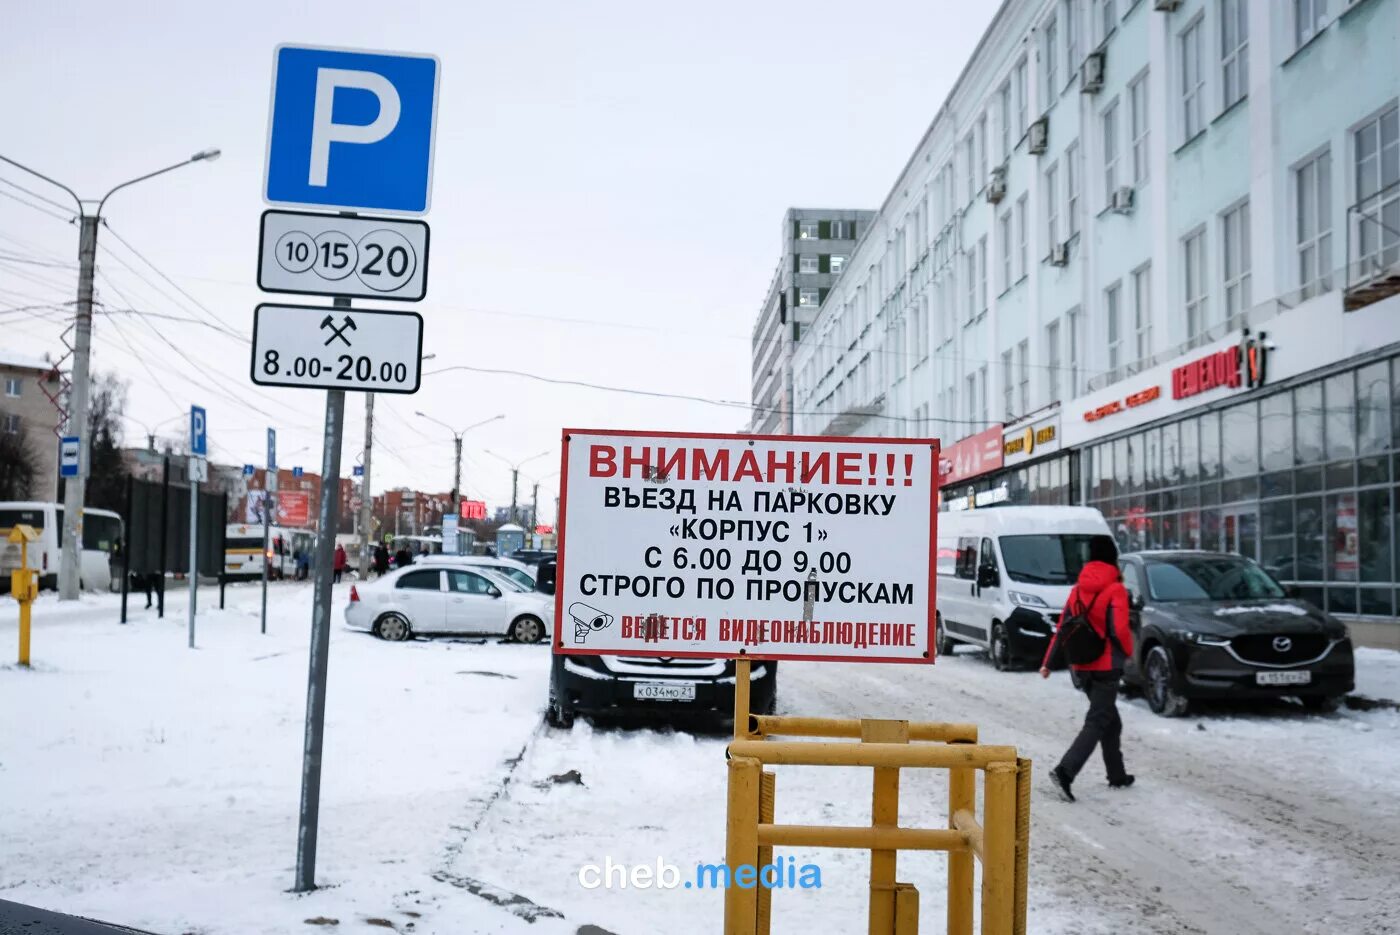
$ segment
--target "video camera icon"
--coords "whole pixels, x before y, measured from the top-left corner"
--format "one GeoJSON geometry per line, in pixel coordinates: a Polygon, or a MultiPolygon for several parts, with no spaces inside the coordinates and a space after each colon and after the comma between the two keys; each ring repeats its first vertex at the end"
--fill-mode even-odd
{"type": "Polygon", "coordinates": [[[575,624],[575,643],[585,643],[587,635],[591,632],[599,631],[607,627],[614,621],[614,616],[582,602],[576,602],[571,604],[568,611],[575,624]]]}

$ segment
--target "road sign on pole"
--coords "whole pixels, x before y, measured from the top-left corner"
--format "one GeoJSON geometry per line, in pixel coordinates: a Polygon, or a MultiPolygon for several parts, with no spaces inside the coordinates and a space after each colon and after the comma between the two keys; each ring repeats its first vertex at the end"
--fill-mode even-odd
{"type": "Polygon", "coordinates": [[[352,476],[357,477],[363,477],[364,473],[364,465],[354,465],[352,469],[352,476]]]}
{"type": "Polygon", "coordinates": [[[81,450],[81,439],[77,436],[66,436],[59,439],[59,454],[60,476],[66,478],[78,476],[81,450]]]}
{"type": "Polygon", "coordinates": [[[365,210],[417,215],[429,210],[440,64],[435,56],[283,45],[276,48],[264,194],[267,202],[351,211],[365,210]]]}
{"type": "Polygon", "coordinates": [[[256,469],[255,465],[251,464],[244,464],[242,470],[242,475],[245,477],[252,477],[255,475],[256,469]]]}
{"type": "Polygon", "coordinates": [[[393,311],[262,304],[255,310],[251,372],[252,382],[261,385],[412,394],[419,389],[422,349],[423,321],[419,313],[393,311]]]}
{"type": "Polygon", "coordinates": [[[303,477],[304,473],[304,469],[300,466],[294,466],[292,469],[292,474],[293,478],[299,478],[303,477]]]}
{"type": "Polygon", "coordinates": [[[263,290],[316,295],[336,295],[421,302],[426,293],[429,234],[428,224],[419,220],[354,217],[339,215],[270,210],[263,213],[260,233],[258,283],[263,290]]]}
{"type": "Polygon", "coordinates": [[[277,469],[276,446],[276,431],[272,428],[267,428],[267,442],[266,467],[268,472],[275,472],[277,469]]]}
{"type": "Polygon", "coordinates": [[[205,409],[198,406],[192,406],[190,418],[190,448],[191,454],[203,457],[207,455],[207,418],[205,409]]]}
{"type": "Polygon", "coordinates": [[[933,661],[937,442],[926,439],[721,435],[565,430],[559,525],[555,653],[672,657],[789,659],[920,663],[933,661]]]}

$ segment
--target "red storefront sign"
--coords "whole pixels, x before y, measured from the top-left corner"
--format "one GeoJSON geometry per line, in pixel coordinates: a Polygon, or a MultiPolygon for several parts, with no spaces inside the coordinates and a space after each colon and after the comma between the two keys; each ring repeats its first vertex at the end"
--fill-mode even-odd
{"type": "Polygon", "coordinates": [[[309,526],[310,516],[310,493],[303,491],[288,491],[279,494],[276,498],[278,525],[293,528],[304,528],[309,526]]]}
{"type": "Polygon", "coordinates": [[[534,530],[536,535],[546,536],[553,534],[554,530],[553,525],[536,525],[534,530]]]}
{"type": "Polygon", "coordinates": [[[1093,422],[1129,409],[1144,405],[1161,397],[1161,386],[1153,385],[1128,396],[1121,400],[1115,400],[1084,413],[1084,421],[1093,422]]]}
{"type": "Polygon", "coordinates": [[[1267,346],[1264,331],[1252,337],[1246,328],[1241,344],[1218,351],[1174,369],[1172,373],[1173,399],[1182,399],[1215,389],[1225,387],[1233,389],[1246,386],[1251,388],[1264,385],[1267,346]]]}
{"type": "Polygon", "coordinates": [[[463,500],[460,505],[461,515],[461,519],[474,520],[485,520],[486,516],[486,505],[484,501],[468,500],[463,500]]]}
{"type": "Polygon", "coordinates": [[[944,452],[940,464],[941,484],[945,485],[1001,468],[1003,464],[1002,424],[997,424],[984,431],[960,440],[944,452]]]}

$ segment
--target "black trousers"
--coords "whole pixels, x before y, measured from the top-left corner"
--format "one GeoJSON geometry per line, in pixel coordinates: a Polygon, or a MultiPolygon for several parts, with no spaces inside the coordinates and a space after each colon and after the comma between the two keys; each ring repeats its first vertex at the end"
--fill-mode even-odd
{"type": "Polygon", "coordinates": [[[1116,706],[1120,674],[1114,671],[1077,673],[1076,677],[1079,687],[1088,696],[1089,706],[1083,726],[1058,765],[1071,780],[1077,776],[1097,746],[1101,747],[1107,777],[1110,782],[1122,781],[1126,774],[1121,748],[1122,723],[1116,706]]]}

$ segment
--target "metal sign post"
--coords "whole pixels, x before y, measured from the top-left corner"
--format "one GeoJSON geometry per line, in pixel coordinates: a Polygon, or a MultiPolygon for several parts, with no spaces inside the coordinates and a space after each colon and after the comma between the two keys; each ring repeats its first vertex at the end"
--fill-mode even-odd
{"type": "Polygon", "coordinates": [[[195,618],[197,611],[198,559],[198,488],[200,480],[204,479],[205,464],[204,458],[207,453],[207,414],[202,407],[192,406],[190,418],[190,442],[191,456],[189,460],[190,500],[190,532],[188,577],[189,587],[188,630],[188,648],[195,648],[195,618]]]}
{"type": "Polygon", "coordinates": [[[272,204],[341,212],[340,216],[273,211],[264,215],[259,254],[260,288],[334,296],[334,309],[262,304],[255,313],[251,378],[255,384],[327,389],[318,536],[316,542],[312,632],[295,891],[315,889],[315,865],[335,540],[338,527],[340,455],[346,391],[414,393],[419,388],[423,320],[418,314],[360,310],[348,315],[352,296],[421,301],[426,289],[428,235],[427,224],[358,217],[361,210],[413,215],[427,213],[430,197],[440,66],[434,56],[283,45],[276,48],[263,197],[272,204]],[[337,122],[347,116],[334,105],[339,91],[369,92],[379,104],[373,121],[337,122]]]}

